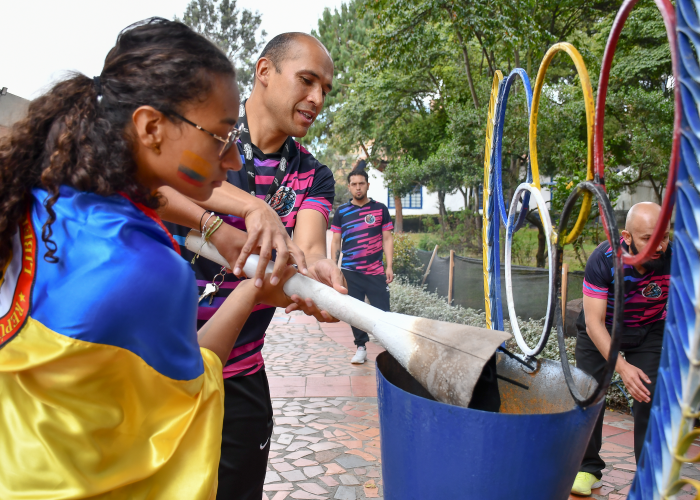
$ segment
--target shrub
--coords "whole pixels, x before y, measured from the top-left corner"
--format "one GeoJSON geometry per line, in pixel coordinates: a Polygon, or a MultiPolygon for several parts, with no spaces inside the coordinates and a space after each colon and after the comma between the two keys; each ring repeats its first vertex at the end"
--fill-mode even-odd
{"type": "Polygon", "coordinates": [[[472,309],[448,305],[446,299],[435,293],[428,292],[425,287],[412,286],[405,278],[399,276],[390,286],[390,295],[391,311],[394,312],[436,320],[483,327],[485,323],[485,317],[483,312],[472,309]]]}
{"type": "Polygon", "coordinates": [[[401,276],[409,283],[420,283],[423,272],[423,267],[417,253],[415,245],[409,235],[404,233],[394,233],[393,268],[395,275],[401,276]]]}

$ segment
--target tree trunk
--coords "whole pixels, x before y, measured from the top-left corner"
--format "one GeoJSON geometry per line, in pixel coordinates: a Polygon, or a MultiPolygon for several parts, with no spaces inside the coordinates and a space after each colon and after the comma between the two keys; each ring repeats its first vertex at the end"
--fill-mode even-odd
{"type": "MultiPolygon", "coordinates": [[[[465,44],[461,33],[455,25],[455,31],[459,40],[461,47],[466,72],[471,95],[475,108],[478,112],[479,108],[479,105],[472,76],[469,57],[468,54],[468,50],[465,44]]],[[[481,120],[477,119],[479,125],[481,120]]]]}
{"type": "Polygon", "coordinates": [[[657,202],[660,206],[661,205],[663,201],[663,185],[658,185],[654,181],[650,174],[648,178],[652,186],[652,188],[657,198],[657,202]]]}
{"type": "Polygon", "coordinates": [[[445,191],[438,190],[439,211],[439,215],[441,234],[444,235],[446,220],[445,199],[446,195],[445,191]]]}
{"type": "Polygon", "coordinates": [[[546,237],[543,225],[537,214],[537,210],[529,211],[526,217],[526,220],[537,227],[538,231],[538,247],[536,255],[536,267],[541,268],[545,268],[546,250],[546,237]]]}
{"type": "Polygon", "coordinates": [[[464,209],[465,225],[467,224],[469,216],[469,201],[471,194],[471,188],[467,187],[458,187],[459,192],[461,193],[464,199],[464,209]]]}
{"type": "Polygon", "coordinates": [[[403,222],[402,205],[400,197],[394,196],[394,200],[396,213],[395,218],[394,231],[397,233],[403,233],[403,222]]]}

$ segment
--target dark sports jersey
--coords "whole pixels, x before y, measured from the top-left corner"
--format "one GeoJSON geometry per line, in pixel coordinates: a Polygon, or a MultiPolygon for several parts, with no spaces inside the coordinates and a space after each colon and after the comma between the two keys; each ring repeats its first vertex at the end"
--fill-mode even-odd
{"type": "Polygon", "coordinates": [[[379,275],[384,274],[383,259],[383,248],[382,231],[393,231],[393,224],[387,207],[383,204],[370,199],[368,203],[360,207],[349,202],[339,206],[334,215],[331,227],[332,232],[341,233],[343,258],[341,268],[369,275],[379,275]]]}
{"type": "MultiPolygon", "coordinates": [[[[321,164],[300,144],[288,137],[291,154],[281,185],[269,203],[280,216],[289,234],[293,232],[298,212],[307,209],[318,210],[327,220],[333,202],[335,191],[333,174],[327,166],[321,164]]],[[[265,332],[273,317],[275,308],[260,305],[255,307],[243,328],[228,360],[223,369],[224,378],[253,374],[264,366],[262,354],[265,332]]],[[[264,200],[283,155],[278,153],[266,155],[253,145],[253,154],[256,173],[256,196],[264,200]]],[[[199,304],[197,319],[201,322],[210,319],[231,292],[241,282],[232,274],[226,274],[225,279],[210,305],[207,298],[199,304]]],[[[200,293],[222,268],[218,265],[204,258],[198,258],[193,266],[200,293]]],[[[184,241],[189,229],[175,224],[167,223],[168,228],[180,244],[184,258],[190,262],[195,255],[184,247],[184,241]]],[[[245,167],[238,172],[228,171],[228,182],[246,191],[250,192],[245,167]]],[[[239,229],[245,230],[244,219],[226,214],[217,214],[227,223],[239,229]]],[[[244,165],[243,148],[239,142],[238,146],[244,165]]]]}
{"type": "MultiPolygon", "coordinates": [[[[660,269],[651,270],[642,276],[632,265],[624,264],[625,293],[624,298],[625,304],[624,323],[626,327],[641,327],[665,319],[670,280],[671,262],[671,247],[669,246],[666,253],[665,265],[660,269]]],[[[593,298],[607,300],[606,325],[612,326],[614,306],[614,269],[612,249],[609,243],[605,241],[598,246],[591,255],[586,265],[583,286],[583,294],[593,298]]],[[[621,244],[625,250],[629,251],[627,244],[621,238],[621,244]]]]}

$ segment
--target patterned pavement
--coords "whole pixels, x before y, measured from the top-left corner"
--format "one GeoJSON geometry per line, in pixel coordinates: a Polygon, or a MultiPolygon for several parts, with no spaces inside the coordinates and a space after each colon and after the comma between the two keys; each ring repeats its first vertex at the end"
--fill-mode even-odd
{"type": "MultiPolygon", "coordinates": [[[[298,313],[287,315],[279,308],[267,333],[263,352],[270,384],[275,422],[263,500],[309,499],[359,500],[383,497],[374,359],[383,349],[375,342],[368,343],[368,360],[363,366],[349,363],[355,351],[351,329],[346,323],[325,324],[298,313]]],[[[606,411],[601,454],[606,463],[601,487],[594,489],[591,497],[570,496],[571,500],[592,499],[621,500],[626,499],[636,468],[633,450],[633,421],[630,415],[606,411]]],[[[682,475],[700,480],[700,466],[685,464],[682,475]]],[[[690,500],[696,497],[688,491],[678,495],[677,500],[690,500]]],[[[700,452],[700,447],[692,446],[691,456],[700,452]]]]}

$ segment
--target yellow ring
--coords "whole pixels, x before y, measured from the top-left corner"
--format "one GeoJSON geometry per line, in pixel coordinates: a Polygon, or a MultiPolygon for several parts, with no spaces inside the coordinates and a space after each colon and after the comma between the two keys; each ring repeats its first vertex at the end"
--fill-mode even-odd
{"type": "MultiPolygon", "coordinates": [[[[545,75],[551,61],[558,52],[563,51],[567,53],[573,61],[580,79],[584,97],[587,125],[587,173],[586,180],[593,180],[593,138],[595,106],[591,84],[583,59],[577,49],[568,43],[562,42],[554,45],[548,50],[543,59],[538,72],[533,95],[529,131],[529,138],[530,158],[534,187],[541,189],[538,166],[537,151],[537,119],[541,93],[543,88],[545,75]]],[[[588,219],[591,207],[592,193],[586,192],[583,198],[583,203],[576,224],[566,236],[564,244],[572,243],[580,234],[588,219]]]]}
{"type": "MultiPolygon", "coordinates": [[[[686,485],[691,485],[696,491],[696,492],[700,492],[700,482],[694,479],[688,478],[680,478],[673,483],[661,497],[665,500],[671,499],[671,496],[675,495],[686,485]]],[[[696,494],[695,498],[698,499],[700,496],[700,494],[696,494]]]]}
{"type": "Polygon", "coordinates": [[[483,271],[485,302],[486,328],[491,329],[492,325],[490,320],[491,314],[491,306],[489,296],[488,271],[488,201],[490,194],[491,188],[489,184],[489,175],[495,115],[499,86],[503,78],[502,72],[497,70],[493,78],[487,118],[484,163],[484,179],[483,186],[482,219],[483,223],[482,230],[483,271]]]}
{"type": "Polygon", "coordinates": [[[683,463],[696,463],[700,462],[700,453],[693,457],[685,457],[686,454],[696,438],[700,437],[700,429],[696,429],[680,437],[680,438],[676,445],[676,450],[672,452],[675,459],[676,460],[683,463]]]}

